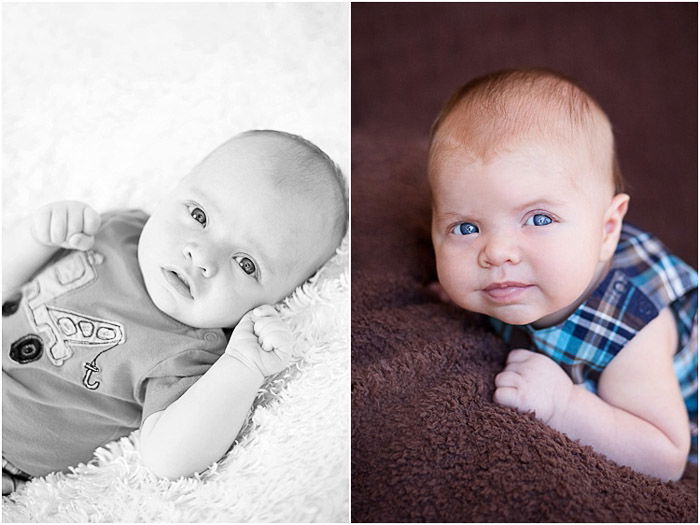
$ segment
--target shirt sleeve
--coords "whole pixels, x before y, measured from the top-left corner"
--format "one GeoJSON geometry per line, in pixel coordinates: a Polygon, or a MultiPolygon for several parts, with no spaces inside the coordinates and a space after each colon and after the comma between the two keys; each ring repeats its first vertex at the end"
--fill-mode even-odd
{"type": "Polygon", "coordinates": [[[165,409],[174,402],[206,372],[220,356],[223,352],[223,348],[218,351],[192,350],[180,353],[165,360],[154,366],[140,382],[136,394],[137,399],[142,405],[141,425],[151,414],[165,409]]]}

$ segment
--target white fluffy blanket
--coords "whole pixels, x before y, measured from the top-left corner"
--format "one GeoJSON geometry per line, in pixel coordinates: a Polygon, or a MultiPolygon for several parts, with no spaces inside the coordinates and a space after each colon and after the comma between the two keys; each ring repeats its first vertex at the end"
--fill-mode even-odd
{"type": "MultiPolygon", "coordinates": [[[[348,95],[348,8],[340,4],[4,4],[3,15],[3,224],[50,200],[68,198],[87,200],[99,211],[132,206],[151,211],[158,197],[208,152],[235,133],[252,128],[276,128],[300,134],[318,144],[347,171],[349,158],[348,95]]],[[[147,522],[270,522],[347,521],[349,493],[349,291],[347,238],[332,261],[283,303],[281,310],[299,338],[305,341],[302,359],[286,372],[263,386],[251,417],[228,455],[200,477],[171,482],[157,479],[142,466],[138,451],[138,431],[97,451],[93,462],[75,467],[74,472],[36,479],[3,501],[3,522],[147,522]]]]}

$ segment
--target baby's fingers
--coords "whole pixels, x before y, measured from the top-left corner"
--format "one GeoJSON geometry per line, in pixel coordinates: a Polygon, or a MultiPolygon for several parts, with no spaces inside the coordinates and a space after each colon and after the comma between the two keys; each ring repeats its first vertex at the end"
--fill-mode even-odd
{"type": "Polygon", "coordinates": [[[292,339],[291,331],[283,321],[277,316],[272,317],[267,317],[256,319],[254,325],[254,332],[259,337],[262,348],[267,351],[271,351],[275,348],[280,348],[291,345],[292,339]]]}
{"type": "Polygon", "coordinates": [[[67,247],[80,250],[88,250],[94,243],[94,236],[99,229],[101,223],[101,219],[98,213],[90,207],[81,203],[72,203],[67,207],[68,215],[67,247]]]}
{"type": "Polygon", "coordinates": [[[90,249],[93,245],[95,240],[94,236],[90,236],[80,233],[78,233],[71,236],[68,241],[68,246],[73,249],[84,251],[90,249]]]}
{"type": "Polygon", "coordinates": [[[276,313],[275,316],[263,317],[256,317],[254,320],[255,330],[256,334],[260,335],[264,335],[265,332],[272,329],[281,329],[286,327],[286,326],[276,313]]]}
{"type": "Polygon", "coordinates": [[[494,402],[502,406],[505,406],[518,409],[519,405],[518,401],[519,399],[519,393],[517,388],[513,387],[498,387],[494,393],[494,402]]]}
{"type": "Polygon", "coordinates": [[[516,388],[521,385],[522,381],[522,376],[510,370],[506,370],[496,375],[495,380],[495,384],[497,388],[504,387],[514,387],[516,388]]]}
{"type": "Polygon", "coordinates": [[[518,374],[512,371],[505,370],[495,376],[496,391],[494,393],[494,402],[500,405],[515,408],[519,408],[520,398],[519,400],[520,393],[519,388],[523,378],[518,374]]]}
{"type": "Polygon", "coordinates": [[[69,224],[69,215],[64,207],[58,207],[51,211],[49,228],[50,242],[55,245],[59,245],[66,241],[69,224]]]}
{"type": "Polygon", "coordinates": [[[66,248],[85,250],[89,249],[94,242],[94,236],[100,228],[101,219],[98,213],[90,207],[80,201],[60,201],[45,205],[34,213],[32,224],[32,234],[38,242],[50,246],[60,246],[66,248]]]}
{"type": "Polygon", "coordinates": [[[42,207],[34,213],[33,217],[31,230],[32,234],[37,241],[46,245],[51,245],[51,209],[47,207],[42,207]]]}
{"type": "Polygon", "coordinates": [[[259,346],[258,337],[254,334],[251,314],[250,313],[243,316],[232,332],[229,342],[226,349],[226,353],[233,355],[239,354],[242,351],[246,350],[252,352],[256,352],[259,346]]]}
{"type": "Polygon", "coordinates": [[[99,214],[92,207],[86,206],[83,211],[82,216],[82,231],[85,235],[90,236],[94,236],[98,231],[101,224],[101,218],[99,214]]]}
{"type": "Polygon", "coordinates": [[[525,349],[515,349],[510,351],[507,357],[507,363],[515,363],[527,361],[531,358],[536,355],[536,353],[525,349]]]}
{"type": "Polygon", "coordinates": [[[272,330],[267,332],[260,338],[261,346],[265,351],[281,350],[286,351],[291,350],[292,340],[291,335],[288,330],[272,330]]]}
{"type": "Polygon", "coordinates": [[[268,316],[277,316],[277,312],[272,305],[264,304],[253,309],[252,314],[256,317],[260,318],[268,316]]]}

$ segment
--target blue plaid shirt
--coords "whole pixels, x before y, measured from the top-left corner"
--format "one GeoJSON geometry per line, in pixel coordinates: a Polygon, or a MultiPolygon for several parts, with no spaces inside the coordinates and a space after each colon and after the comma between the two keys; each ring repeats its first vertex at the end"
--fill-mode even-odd
{"type": "MultiPolygon", "coordinates": [[[[697,422],[697,381],[698,349],[697,338],[698,284],[697,273],[675,256],[671,255],[658,239],[625,222],[609,273],[592,294],[563,322],[555,326],[537,330],[530,325],[521,326],[530,337],[532,349],[547,355],[560,365],[577,385],[582,383],[596,393],[598,381],[603,370],[629,341],[665,307],[670,306],[675,316],[678,329],[678,350],[674,357],[674,367],[691,421],[697,422]]],[[[508,343],[515,338],[515,327],[492,318],[491,322],[499,335],[508,343]]]]}

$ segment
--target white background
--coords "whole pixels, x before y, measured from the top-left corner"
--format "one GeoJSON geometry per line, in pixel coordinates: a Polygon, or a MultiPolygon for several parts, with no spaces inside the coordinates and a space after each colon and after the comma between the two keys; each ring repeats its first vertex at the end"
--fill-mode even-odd
{"type": "Polygon", "coordinates": [[[159,196],[215,147],[239,131],[256,128],[272,128],[300,134],[322,147],[348,174],[349,166],[349,10],[347,4],[231,4],[185,3],[125,4],[102,3],[78,4],[3,4],[3,224],[47,202],[67,198],[88,200],[98,211],[129,206],[151,211],[159,196]]]}

